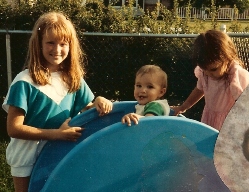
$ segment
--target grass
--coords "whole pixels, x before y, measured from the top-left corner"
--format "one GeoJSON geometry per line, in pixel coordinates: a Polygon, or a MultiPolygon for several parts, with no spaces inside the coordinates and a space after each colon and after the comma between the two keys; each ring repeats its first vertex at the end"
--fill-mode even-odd
{"type": "Polygon", "coordinates": [[[12,192],[14,191],[14,187],[12,177],[10,173],[10,167],[6,162],[6,157],[5,153],[6,149],[8,143],[5,141],[0,141],[0,174],[0,192],[12,192]]]}
{"type": "MultiPolygon", "coordinates": [[[[217,23],[217,29],[220,30],[221,25],[226,25],[226,31],[229,32],[235,32],[232,30],[237,30],[235,31],[242,32],[249,32],[249,24],[248,20],[230,21],[232,20],[218,20],[217,23]],[[236,24],[237,28],[235,29],[235,26],[236,24]]],[[[213,27],[212,24],[210,20],[205,20],[207,21],[203,21],[203,23],[205,30],[210,29],[214,28],[213,27]]]]}

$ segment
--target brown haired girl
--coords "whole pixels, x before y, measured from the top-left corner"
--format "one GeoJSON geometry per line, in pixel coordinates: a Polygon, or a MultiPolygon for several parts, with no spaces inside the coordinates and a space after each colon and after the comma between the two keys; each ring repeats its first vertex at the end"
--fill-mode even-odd
{"type": "Polygon", "coordinates": [[[205,105],[202,116],[201,121],[213,127],[218,130],[220,130],[225,119],[228,113],[240,95],[249,83],[249,72],[243,68],[244,65],[238,56],[236,48],[230,37],[226,33],[215,30],[209,30],[204,33],[202,33],[195,39],[193,55],[193,61],[197,66],[194,71],[197,78],[198,78],[197,85],[195,88],[183,104],[179,106],[173,107],[176,115],[184,112],[195,104],[204,96],[205,100],[205,105]]]}

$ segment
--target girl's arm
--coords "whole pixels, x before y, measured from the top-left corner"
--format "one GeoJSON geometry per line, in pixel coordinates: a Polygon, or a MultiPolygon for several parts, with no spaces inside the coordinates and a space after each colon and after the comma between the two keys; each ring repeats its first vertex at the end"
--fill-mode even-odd
{"type": "Polygon", "coordinates": [[[172,106],[171,108],[175,111],[175,115],[177,115],[181,113],[183,113],[197,103],[204,95],[203,91],[198,89],[196,86],[195,88],[191,93],[184,103],[182,105],[178,106],[172,106]]]}
{"type": "Polygon", "coordinates": [[[42,129],[30,126],[24,125],[24,111],[21,109],[13,106],[9,106],[9,108],[7,118],[7,131],[9,136],[13,138],[15,138],[27,140],[63,140],[76,141],[81,135],[81,131],[84,130],[80,127],[72,127],[68,126],[68,122],[70,121],[70,118],[65,121],[60,127],[59,129],[42,129]]]}

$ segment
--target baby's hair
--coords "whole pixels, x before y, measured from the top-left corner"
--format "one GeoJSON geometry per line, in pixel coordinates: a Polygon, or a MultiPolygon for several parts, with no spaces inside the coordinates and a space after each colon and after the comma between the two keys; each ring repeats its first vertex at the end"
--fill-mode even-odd
{"type": "Polygon", "coordinates": [[[162,88],[166,88],[167,90],[167,76],[166,72],[162,70],[159,66],[155,65],[145,65],[143,66],[137,71],[136,76],[141,75],[141,76],[145,74],[153,74],[157,73],[155,74],[160,78],[161,82],[161,86],[162,88]]]}
{"type": "Polygon", "coordinates": [[[219,65],[220,64],[225,64],[230,65],[231,61],[234,60],[238,61],[241,66],[244,67],[244,66],[243,62],[239,59],[237,50],[231,38],[225,33],[221,31],[215,30],[209,30],[204,33],[202,33],[196,38],[194,42],[193,61],[195,65],[197,65],[204,70],[208,68],[209,65],[215,64],[219,65]]]}
{"type": "Polygon", "coordinates": [[[83,54],[77,34],[74,26],[72,22],[65,16],[61,13],[57,12],[49,12],[42,15],[36,22],[33,29],[31,37],[29,41],[29,48],[25,67],[29,69],[32,79],[34,82],[40,85],[44,85],[49,84],[49,79],[50,73],[45,65],[46,61],[42,53],[42,39],[44,35],[47,35],[48,31],[51,30],[51,32],[57,36],[57,40],[61,40],[67,42],[69,45],[69,52],[67,57],[60,65],[60,69],[62,76],[63,81],[66,83],[69,89],[69,92],[73,92],[79,89],[80,85],[80,80],[84,75],[83,54]]]}

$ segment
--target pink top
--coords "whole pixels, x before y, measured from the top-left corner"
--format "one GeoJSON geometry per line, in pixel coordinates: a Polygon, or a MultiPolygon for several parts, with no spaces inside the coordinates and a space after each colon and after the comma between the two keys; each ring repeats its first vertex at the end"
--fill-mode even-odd
{"type": "Polygon", "coordinates": [[[205,105],[201,120],[201,122],[205,123],[219,130],[220,130],[225,119],[228,113],[240,95],[249,83],[249,72],[234,61],[230,66],[228,79],[215,80],[203,74],[203,72],[201,68],[197,66],[194,71],[195,75],[198,79],[197,84],[197,89],[204,91],[205,105]]]}

